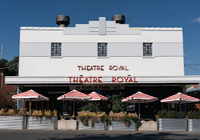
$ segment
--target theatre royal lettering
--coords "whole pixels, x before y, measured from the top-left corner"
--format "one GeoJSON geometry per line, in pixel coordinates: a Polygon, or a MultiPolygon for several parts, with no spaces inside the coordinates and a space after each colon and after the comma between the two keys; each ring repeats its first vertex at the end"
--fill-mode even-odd
{"type": "Polygon", "coordinates": [[[69,83],[107,83],[105,82],[110,83],[138,83],[138,80],[137,82],[136,77],[130,76],[113,76],[109,78],[100,76],[90,76],[82,77],[84,76],[81,76],[77,77],[68,77],[69,79],[69,83]]]}
{"type": "Polygon", "coordinates": [[[109,67],[107,68],[106,69],[104,65],[85,65],[83,66],[79,65],[77,66],[79,71],[105,71],[103,70],[107,69],[110,71],[129,71],[128,67],[125,65],[109,65],[109,67]]]}

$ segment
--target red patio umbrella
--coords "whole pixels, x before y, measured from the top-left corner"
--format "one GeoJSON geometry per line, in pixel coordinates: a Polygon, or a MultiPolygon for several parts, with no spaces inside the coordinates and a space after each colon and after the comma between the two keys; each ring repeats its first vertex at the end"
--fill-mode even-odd
{"type": "Polygon", "coordinates": [[[102,95],[95,92],[91,92],[93,93],[87,94],[92,97],[92,98],[87,101],[103,101],[108,100],[108,98],[102,95]]]}
{"type": "Polygon", "coordinates": [[[78,101],[91,99],[91,97],[90,96],[78,91],[74,89],[74,90],[71,91],[57,98],[57,100],[63,100],[70,101],[74,101],[74,104],[73,115],[75,115],[75,101],[78,101]]]}
{"type": "Polygon", "coordinates": [[[186,95],[180,92],[176,93],[178,94],[173,95],[161,100],[162,103],[174,103],[179,104],[179,108],[181,112],[181,105],[182,103],[186,103],[199,102],[200,100],[200,99],[192,97],[193,96],[186,95]]]}
{"type": "Polygon", "coordinates": [[[156,97],[151,96],[146,94],[139,91],[138,92],[132,95],[127,97],[128,98],[123,99],[122,102],[126,102],[139,103],[139,118],[140,116],[140,103],[148,103],[153,102],[158,100],[158,98],[156,97]]]}
{"type": "MultiPolygon", "coordinates": [[[[42,95],[31,89],[32,90],[29,90],[25,92],[17,94],[12,96],[12,99],[23,100],[32,102],[33,101],[44,101],[44,100],[48,101],[49,99],[49,98],[42,95]]],[[[30,105],[29,110],[31,114],[31,102],[30,105]]]]}

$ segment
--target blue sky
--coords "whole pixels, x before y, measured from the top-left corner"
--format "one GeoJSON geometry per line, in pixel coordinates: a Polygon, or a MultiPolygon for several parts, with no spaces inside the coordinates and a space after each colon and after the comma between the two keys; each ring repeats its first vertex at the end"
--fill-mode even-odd
{"type": "MultiPolygon", "coordinates": [[[[8,60],[12,60],[14,56],[19,56],[19,44],[20,26],[57,26],[55,21],[56,15],[68,15],[70,18],[70,27],[72,27],[76,24],[87,24],[89,20],[98,20],[99,17],[106,17],[107,20],[111,20],[111,17],[116,14],[121,14],[125,15],[126,19],[126,24],[130,23],[130,27],[183,27],[184,55],[185,53],[184,62],[186,64],[200,64],[200,48],[199,44],[200,36],[200,0],[97,0],[30,0],[0,0],[0,44],[3,44],[3,58],[8,60]]],[[[200,75],[200,65],[187,65],[185,68],[185,75],[200,75]]]]}

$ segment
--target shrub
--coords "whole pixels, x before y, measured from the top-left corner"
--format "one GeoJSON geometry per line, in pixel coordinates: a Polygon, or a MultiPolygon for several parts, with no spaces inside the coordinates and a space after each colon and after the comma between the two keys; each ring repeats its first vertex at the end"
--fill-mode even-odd
{"type": "Polygon", "coordinates": [[[200,119],[200,109],[197,113],[197,119],[200,119]]]}
{"type": "Polygon", "coordinates": [[[19,110],[17,114],[19,115],[17,116],[23,116],[27,115],[27,108],[23,108],[19,110]]]}
{"type": "Polygon", "coordinates": [[[164,110],[161,111],[160,110],[156,116],[159,118],[185,118],[186,117],[185,112],[181,112],[169,111],[168,112],[164,110]]]}
{"type": "Polygon", "coordinates": [[[194,111],[188,111],[187,114],[187,118],[190,119],[200,119],[200,109],[198,112],[194,111]]]}
{"type": "Polygon", "coordinates": [[[167,111],[165,110],[160,110],[162,111],[158,111],[157,117],[160,118],[168,118],[167,111]]]}
{"type": "Polygon", "coordinates": [[[4,109],[3,107],[0,111],[0,116],[3,116],[4,114],[4,109]]]}
{"type": "Polygon", "coordinates": [[[40,118],[44,117],[48,118],[57,117],[57,111],[56,110],[52,111],[50,110],[46,110],[43,112],[40,110],[33,110],[32,114],[31,115],[31,116],[36,117],[40,117],[40,118]]]}
{"type": "Polygon", "coordinates": [[[91,127],[94,127],[94,123],[95,123],[100,120],[102,123],[104,121],[107,115],[106,116],[105,112],[94,112],[84,111],[80,111],[82,112],[78,112],[78,117],[83,124],[83,125],[88,126],[88,118],[91,122],[91,127]]]}
{"type": "Polygon", "coordinates": [[[176,118],[186,118],[186,116],[185,112],[177,112],[176,114],[176,118]]]}
{"type": "Polygon", "coordinates": [[[137,128],[138,128],[142,125],[141,124],[140,120],[136,113],[128,113],[127,115],[127,112],[113,113],[115,112],[111,111],[108,116],[107,119],[109,125],[112,125],[111,121],[121,121],[126,125],[124,126],[128,126],[130,125],[130,121],[132,121],[136,123],[137,128]]]}
{"type": "Polygon", "coordinates": [[[15,114],[14,113],[14,109],[10,109],[5,113],[7,117],[8,116],[14,116],[15,114]]]}
{"type": "Polygon", "coordinates": [[[31,116],[36,117],[43,117],[44,116],[41,110],[37,111],[39,110],[33,110],[33,114],[32,112],[31,116]]]}
{"type": "Polygon", "coordinates": [[[57,111],[55,110],[51,112],[51,113],[53,117],[57,117],[57,111]]]}
{"type": "Polygon", "coordinates": [[[45,110],[44,112],[44,116],[47,118],[51,118],[52,116],[51,111],[49,110],[45,110]]]}

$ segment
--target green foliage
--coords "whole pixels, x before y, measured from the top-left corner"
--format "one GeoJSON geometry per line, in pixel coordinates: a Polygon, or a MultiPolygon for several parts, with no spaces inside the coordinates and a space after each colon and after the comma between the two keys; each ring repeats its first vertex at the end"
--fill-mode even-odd
{"type": "Polygon", "coordinates": [[[136,117],[130,117],[131,120],[136,123],[137,128],[139,128],[142,124],[140,120],[140,118],[136,117]]]}
{"type": "Polygon", "coordinates": [[[100,120],[103,124],[104,120],[106,120],[107,116],[108,115],[102,115],[100,118],[100,120]]]}
{"type": "Polygon", "coordinates": [[[95,112],[99,112],[100,110],[100,104],[99,103],[95,103],[91,102],[86,105],[80,108],[79,110],[84,111],[95,112]]]}
{"type": "Polygon", "coordinates": [[[181,112],[169,111],[171,115],[170,114],[170,118],[185,118],[186,117],[185,112],[181,112]]]}
{"type": "Polygon", "coordinates": [[[139,118],[137,117],[133,117],[126,115],[122,118],[122,122],[127,126],[131,125],[130,124],[130,121],[136,122],[135,123],[138,129],[142,124],[143,123],[141,123],[139,118]]]}
{"type": "Polygon", "coordinates": [[[136,113],[128,113],[126,112],[114,113],[112,110],[107,117],[106,120],[108,124],[108,125],[112,125],[112,121],[120,121],[124,123],[126,127],[130,126],[131,121],[135,123],[138,129],[142,124],[140,121],[140,118],[138,117],[136,113]]]}
{"type": "Polygon", "coordinates": [[[18,76],[18,68],[19,56],[17,56],[13,58],[14,59],[9,61],[3,58],[4,59],[0,59],[0,63],[4,65],[5,71],[5,76],[18,76]]]}
{"type": "Polygon", "coordinates": [[[131,119],[130,116],[126,115],[122,118],[121,117],[121,121],[126,125],[124,126],[129,126],[130,124],[131,119]]]}
{"type": "Polygon", "coordinates": [[[6,76],[18,76],[18,68],[19,56],[17,56],[13,58],[14,59],[10,61],[5,64],[6,67],[8,67],[6,72],[6,76]]]}
{"type": "Polygon", "coordinates": [[[112,96],[108,95],[107,96],[108,98],[112,104],[112,111],[116,113],[123,111],[124,111],[125,107],[125,103],[124,103],[120,101],[124,98],[122,96],[121,98],[121,93],[117,94],[119,95],[115,94],[111,95],[112,96]]]}
{"type": "Polygon", "coordinates": [[[158,118],[185,118],[186,117],[185,112],[181,112],[169,111],[168,112],[164,110],[160,111],[159,111],[157,115],[158,118]]]}
{"type": "Polygon", "coordinates": [[[9,61],[7,60],[3,58],[4,59],[0,59],[0,63],[4,65],[7,65],[5,64],[9,61]]]}
{"type": "Polygon", "coordinates": [[[200,119],[200,109],[197,113],[197,119],[200,119]]]}
{"type": "Polygon", "coordinates": [[[158,118],[167,118],[167,111],[166,110],[165,110],[158,111],[158,115],[157,113],[158,118]]]}
{"type": "Polygon", "coordinates": [[[19,112],[19,110],[18,109],[14,109],[14,114],[18,114],[19,112]]]}
{"type": "Polygon", "coordinates": [[[200,119],[200,109],[197,113],[196,111],[191,111],[187,112],[187,118],[190,119],[200,119]]]}

